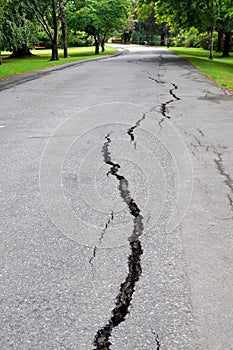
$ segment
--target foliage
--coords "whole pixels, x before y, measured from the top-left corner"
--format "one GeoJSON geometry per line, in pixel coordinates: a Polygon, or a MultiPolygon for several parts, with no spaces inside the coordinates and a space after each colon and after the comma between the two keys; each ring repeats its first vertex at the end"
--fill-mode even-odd
{"type": "Polygon", "coordinates": [[[128,7],[129,3],[128,0],[86,0],[84,6],[79,10],[69,15],[68,20],[69,25],[75,30],[79,30],[84,31],[90,35],[94,37],[97,49],[102,40],[102,44],[108,35],[109,36],[116,30],[122,29],[127,22],[128,14],[128,7]]]}
{"type": "MultiPolygon", "coordinates": [[[[203,33],[199,33],[197,29],[193,27],[189,29],[191,30],[185,31],[181,31],[179,35],[172,38],[172,46],[185,47],[204,48],[202,49],[209,50],[210,48],[210,42],[209,35],[207,32],[203,33]]],[[[217,44],[218,36],[217,32],[214,32],[213,42],[214,44],[214,50],[218,49],[217,48],[217,44]]]]}
{"type": "Polygon", "coordinates": [[[74,47],[85,47],[92,46],[93,44],[93,38],[88,35],[84,32],[82,31],[78,31],[76,32],[70,31],[68,35],[68,38],[69,46],[74,47]]]}
{"type": "Polygon", "coordinates": [[[0,13],[0,26],[2,35],[1,36],[1,49],[13,50],[15,48],[20,48],[24,45],[27,47],[32,46],[37,37],[36,32],[35,22],[30,17],[25,8],[23,4],[15,2],[13,9],[10,1],[6,1],[4,7],[0,13]]]}
{"type": "MultiPolygon", "coordinates": [[[[221,29],[225,34],[233,31],[233,6],[231,0],[176,0],[175,2],[172,0],[158,0],[156,3],[156,19],[157,21],[169,23],[173,28],[184,29],[188,29],[193,26],[201,33],[209,32],[210,36],[210,58],[213,58],[213,38],[214,30],[220,31],[221,29]]],[[[225,40],[224,50],[226,55],[229,49],[229,36],[225,35],[225,38],[228,38],[228,42],[225,40]]]]}

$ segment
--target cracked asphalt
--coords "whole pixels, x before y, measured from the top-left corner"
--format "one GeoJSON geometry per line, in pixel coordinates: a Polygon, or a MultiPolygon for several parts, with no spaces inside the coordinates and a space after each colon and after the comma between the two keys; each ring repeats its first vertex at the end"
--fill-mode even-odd
{"type": "Polygon", "coordinates": [[[129,350],[149,349],[162,350],[233,350],[233,237],[232,233],[233,211],[233,162],[232,113],[233,97],[203,75],[186,61],[165,48],[115,45],[126,50],[120,56],[53,69],[40,71],[0,81],[1,203],[0,280],[0,350],[92,350],[96,349],[129,350]]]}

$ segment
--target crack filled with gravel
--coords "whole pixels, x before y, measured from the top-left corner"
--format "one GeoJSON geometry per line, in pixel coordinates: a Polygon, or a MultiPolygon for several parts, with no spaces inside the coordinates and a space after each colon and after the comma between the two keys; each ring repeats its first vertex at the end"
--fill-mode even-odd
{"type": "Polygon", "coordinates": [[[169,93],[173,98],[169,100],[164,103],[161,103],[160,111],[163,116],[163,118],[159,121],[159,125],[162,129],[162,123],[167,119],[171,119],[171,118],[168,113],[168,108],[167,106],[172,103],[176,101],[182,100],[177,96],[176,95],[174,91],[178,89],[178,86],[175,84],[173,83],[169,83],[174,87],[169,90],[169,93]]]}
{"type": "Polygon", "coordinates": [[[136,150],[136,143],[135,139],[134,130],[135,129],[140,126],[140,124],[145,118],[145,112],[142,117],[143,118],[141,118],[137,121],[135,125],[130,128],[129,129],[127,133],[130,137],[131,138],[131,142],[134,142],[134,147],[136,150]]]}
{"type": "Polygon", "coordinates": [[[104,326],[97,331],[94,341],[95,350],[109,350],[111,345],[110,339],[113,329],[123,322],[124,322],[129,310],[134,292],[136,283],[140,278],[142,272],[141,263],[141,257],[143,253],[142,247],[139,238],[143,232],[143,219],[138,206],[130,194],[128,181],[124,176],[117,174],[121,166],[117,163],[113,163],[109,149],[111,141],[109,133],[105,138],[106,140],[103,146],[102,151],[105,163],[111,167],[107,175],[113,175],[119,182],[118,188],[122,199],[127,205],[130,213],[133,219],[133,229],[132,234],[128,238],[131,252],[128,258],[128,273],[125,281],[121,284],[119,292],[116,298],[115,306],[112,311],[112,315],[105,326],[104,326]]]}

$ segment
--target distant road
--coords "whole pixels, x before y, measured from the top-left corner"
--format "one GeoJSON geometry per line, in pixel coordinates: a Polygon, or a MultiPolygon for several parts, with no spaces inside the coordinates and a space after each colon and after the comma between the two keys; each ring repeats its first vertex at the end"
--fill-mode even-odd
{"type": "Polygon", "coordinates": [[[20,84],[15,80],[0,89],[1,208],[0,283],[1,306],[0,315],[0,350],[91,350],[95,349],[130,350],[154,349],[158,350],[232,350],[233,342],[233,254],[232,233],[233,211],[233,162],[232,113],[233,97],[205,77],[190,64],[167,49],[133,45],[114,45],[125,50],[121,56],[70,66],[61,70],[23,75],[20,84]]]}

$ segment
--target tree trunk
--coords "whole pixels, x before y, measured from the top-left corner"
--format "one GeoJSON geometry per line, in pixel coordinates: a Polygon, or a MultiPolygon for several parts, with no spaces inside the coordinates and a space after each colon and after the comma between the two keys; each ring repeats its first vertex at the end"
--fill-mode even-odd
{"type": "Polygon", "coordinates": [[[100,39],[99,34],[98,36],[94,36],[95,42],[95,54],[99,54],[100,53],[99,49],[100,43],[100,39]]]}
{"type": "Polygon", "coordinates": [[[217,49],[216,51],[218,52],[222,52],[223,50],[223,30],[219,30],[218,33],[217,49]]]}
{"type": "Polygon", "coordinates": [[[210,32],[210,52],[209,59],[213,60],[213,37],[214,29],[215,28],[211,27],[210,32]]]}
{"type": "Polygon", "coordinates": [[[95,43],[95,54],[99,54],[100,53],[99,48],[99,43],[97,40],[95,43]]]}
{"type": "Polygon", "coordinates": [[[102,53],[105,52],[105,36],[103,36],[101,40],[101,45],[102,53]]]}
{"type": "Polygon", "coordinates": [[[53,28],[54,34],[53,32],[52,47],[52,55],[50,60],[52,61],[55,60],[59,60],[58,51],[58,23],[56,11],[56,1],[54,0],[52,0],[52,12],[53,24],[53,28]]]}
{"type": "Polygon", "coordinates": [[[0,53],[0,65],[2,65],[2,59],[1,50],[0,53]]]}
{"type": "Polygon", "coordinates": [[[64,2],[62,1],[60,5],[60,13],[62,29],[62,36],[63,46],[64,58],[67,58],[68,56],[67,39],[67,33],[66,16],[66,12],[64,6],[64,2]]]}
{"type": "Polygon", "coordinates": [[[165,46],[165,33],[162,33],[161,36],[160,42],[160,46],[165,46]]]}
{"type": "Polygon", "coordinates": [[[222,57],[229,57],[230,55],[229,56],[230,45],[231,33],[229,32],[224,34],[226,35],[225,36],[224,45],[222,57]]]}
{"type": "Polygon", "coordinates": [[[9,57],[10,59],[13,58],[15,58],[30,57],[34,56],[30,51],[30,49],[26,46],[28,45],[23,44],[22,47],[18,48],[13,48],[13,52],[12,53],[9,57]]]}
{"type": "Polygon", "coordinates": [[[53,39],[52,42],[52,55],[50,61],[57,60],[59,60],[58,51],[58,41],[53,39]]]}

